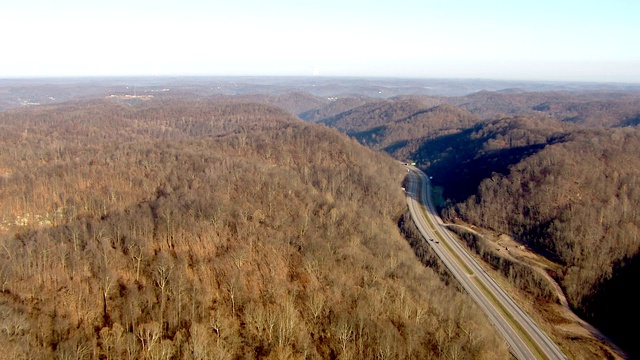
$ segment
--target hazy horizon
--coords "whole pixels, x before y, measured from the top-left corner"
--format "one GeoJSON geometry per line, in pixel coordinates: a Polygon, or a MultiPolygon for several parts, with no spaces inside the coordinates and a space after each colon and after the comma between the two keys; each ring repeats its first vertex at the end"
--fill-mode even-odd
{"type": "Polygon", "coordinates": [[[6,35],[2,46],[4,55],[0,60],[0,78],[174,76],[299,76],[420,78],[622,83],[640,83],[640,49],[632,45],[640,35],[635,15],[640,13],[640,3],[622,0],[607,3],[596,1],[532,2],[490,1],[486,2],[456,1],[299,1],[282,0],[268,3],[250,0],[241,3],[205,2],[186,0],[179,3],[144,1],[131,3],[120,0],[96,4],[72,0],[61,1],[54,4],[44,0],[26,0],[5,5],[0,18],[0,30],[6,35]]]}

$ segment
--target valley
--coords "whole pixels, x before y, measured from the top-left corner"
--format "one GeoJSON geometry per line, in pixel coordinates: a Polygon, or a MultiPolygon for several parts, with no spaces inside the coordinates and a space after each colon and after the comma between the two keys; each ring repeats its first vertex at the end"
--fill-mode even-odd
{"type": "Polygon", "coordinates": [[[44,358],[70,356],[77,358],[223,358],[506,358],[510,349],[499,332],[428,247],[424,247],[409,215],[400,185],[408,173],[399,162],[412,162],[429,174],[441,197],[436,210],[456,239],[544,330],[570,359],[638,357],[630,328],[639,316],[630,287],[637,274],[640,223],[637,155],[639,141],[640,91],[627,85],[523,84],[388,79],[268,78],[218,78],[214,79],[114,79],[40,85],[23,81],[1,84],[0,134],[3,151],[0,157],[0,284],[0,342],[11,357],[44,358]]]}

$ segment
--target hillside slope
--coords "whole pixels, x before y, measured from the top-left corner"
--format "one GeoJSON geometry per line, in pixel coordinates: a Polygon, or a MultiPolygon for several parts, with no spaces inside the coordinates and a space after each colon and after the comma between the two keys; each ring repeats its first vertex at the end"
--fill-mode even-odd
{"type": "Polygon", "coordinates": [[[484,119],[491,119],[496,117],[529,115],[530,116],[547,116],[562,121],[592,127],[607,126],[605,127],[636,125],[640,116],[640,93],[634,91],[616,92],[597,91],[575,92],[564,91],[558,92],[520,92],[514,93],[495,91],[480,91],[475,93],[460,97],[443,98],[446,102],[463,108],[484,119]]]}
{"type": "Polygon", "coordinates": [[[342,132],[349,134],[365,131],[392,122],[407,118],[421,111],[442,103],[436,99],[421,97],[400,97],[391,99],[383,99],[372,101],[360,106],[323,120],[318,122],[337,129],[342,132]]]}
{"type": "Polygon", "coordinates": [[[357,132],[349,131],[347,133],[357,139],[359,142],[375,149],[381,149],[400,159],[408,157],[411,152],[416,150],[416,145],[430,139],[447,134],[456,133],[471,126],[480,120],[466,110],[446,104],[443,104],[420,110],[405,118],[400,119],[378,126],[357,132]]]}
{"type": "Polygon", "coordinates": [[[395,161],[367,149],[332,130],[300,122],[283,111],[264,105],[217,102],[177,101],[149,102],[130,107],[105,100],[0,112],[0,142],[7,151],[0,154],[0,192],[3,199],[0,262],[0,341],[4,356],[12,358],[256,358],[442,358],[457,357],[487,359],[508,358],[507,348],[468,297],[445,285],[431,270],[421,265],[397,229],[397,222],[406,205],[399,185],[404,174],[395,161]]]}
{"type": "MultiPolygon", "coordinates": [[[[543,278],[555,278],[573,310],[602,330],[633,355],[638,353],[627,319],[636,319],[640,314],[634,305],[636,298],[630,295],[638,269],[640,247],[638,229],[640,218],[629,208],[637,208],[640,202],[635,193],[639,165],[634,157],[638,127],[591,130],[600,114],[581,107],[580,120],[557,119],[541,110],[523,111],[532,115],[498,116],[506,105],[514,115],[521,113],[522,101],[529,107],[543,99],[550,100],[555,94],[517,94],[479,93],[467,97],[480,107],[439,105],[405,118],[400,117],[402,107],[394,108],[392,100],[357,108],[335,117],[332,125],[371,147],[385,150],[399,160],[411,159],[427,171],[436,187],[443,215],[448,221],[474,228],[488,229],[487,238],[493,239],[480,247],[471,235],[468,246],[481,253],[492,267],[503,272],[517,287],[532,295],[530,300],[539,306],[549,300],[553,284],[543,278]],[[512,247],[522,247],[522,256],[515,257],[505,252],[512,247]],[[481,120],[483,108],[494,112],[491,120],[481,120]],[[528,253],[524,245],[548,259],[528,253]],[[499,244],[509,238],[509,248],[499,244]]],[[[592,94],[574,98],[561,93],[557,101],[567,107],[570,100],[615,105],[633,101],[633,94],[616,99],[614,95],[592,94]]],[[[599,124],[618,124],[627,107],[612,113],[599,124]]],[[[567,332],[566,341],[573,354],[584,354],[577,344],[567,332]]],[[[561,316],[550,315],[548,321],[566,322],[561,316]]],[[[598,352],[596,344],[590,351],[598,352]]],[[[451,103],[455,99],[442,99],[451,103]]]]}
{"type": "MultiPolygon", "coordinates": [[[[407,153],[406,157],[418,160],[423,163],[434,177],[434,184],[444,187],[445,197],[455,202],[462,201],[476,192],[481,181],[491,177],[493,173],[506,174],[510,166],[543,149],[546,145],[563,140],[572,127],[549,118],[517,116],[501,118],[491,121],[481,123],[461,131],[421,141],[414,145],[415,151],[407,153]]],[[[408,146],[404,151],[411,151],[408,146]]]]}
{"type": "Polygon", "coordinates": [[[557,275],[572,306],[612,336],[632,353],[637,350],[630,326],[635,323],[632,319],[640,319],[640,313],[635,305],[638,299],[633,291],[640,247],[640,214],[637,210],[640,203],[640,166],[636,151],[640,144],[640,129],[636,128],[573,132],[561,142],[547,146],[542,150],[511,167],[504,175],[495,174],[481,183],[475,195],[455,206],[456,212],[466,220],[514,236],[521,241],[563,264],[563,271],[557,275]]]}

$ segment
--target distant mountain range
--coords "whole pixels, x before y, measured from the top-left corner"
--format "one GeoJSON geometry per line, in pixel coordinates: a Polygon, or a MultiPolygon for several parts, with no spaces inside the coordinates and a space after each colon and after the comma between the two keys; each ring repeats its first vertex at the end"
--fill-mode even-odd
{"type": "Polygon", "coordinates": [[[540,92],[557,91],[561,92],[600,91],[614,92],[621,91],[640,91],[640,84],[597,83],[543,82],[464,79],[369,78],[313,77],[119,77],[89,78],[56,78],[0,79],[0,110],[32,104],[45,104],[112,95],[147,95],[152,94],[157,96],[204,97],[212,95],[277,95],[294,92],[303,92],[322,98],[363,96],[373,98],[388,98],[402,95],[463,96],[482,91],[497,91],[503,94],[518,94],[528,92],[540,92]]]}

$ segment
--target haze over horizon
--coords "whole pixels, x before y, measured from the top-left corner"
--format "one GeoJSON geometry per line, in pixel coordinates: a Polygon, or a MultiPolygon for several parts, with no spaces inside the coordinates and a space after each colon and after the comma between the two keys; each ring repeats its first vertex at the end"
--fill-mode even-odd
{"type": "Polygon", "coordinates": [[[517,2],[499,0],[476,2],[468,0],[445,1],[301,1],[281,0],[270,2],[251,0],[236,3],[187,0],[178,2],[142,0],[134,3],[117,0],[101,3],[67,0],[54,3],[44,0],[28,0],[5,4],[0,15],[0,30],[4,35],[0,60],[0,78],[94,76],[347,76],[469,78],[513,80],[609,82],[640,83],[640,48],[633,45],[640,36],[636,15],[640,13],[640,3],[628,0],[602,1],[555,1],[517,2]]]}

